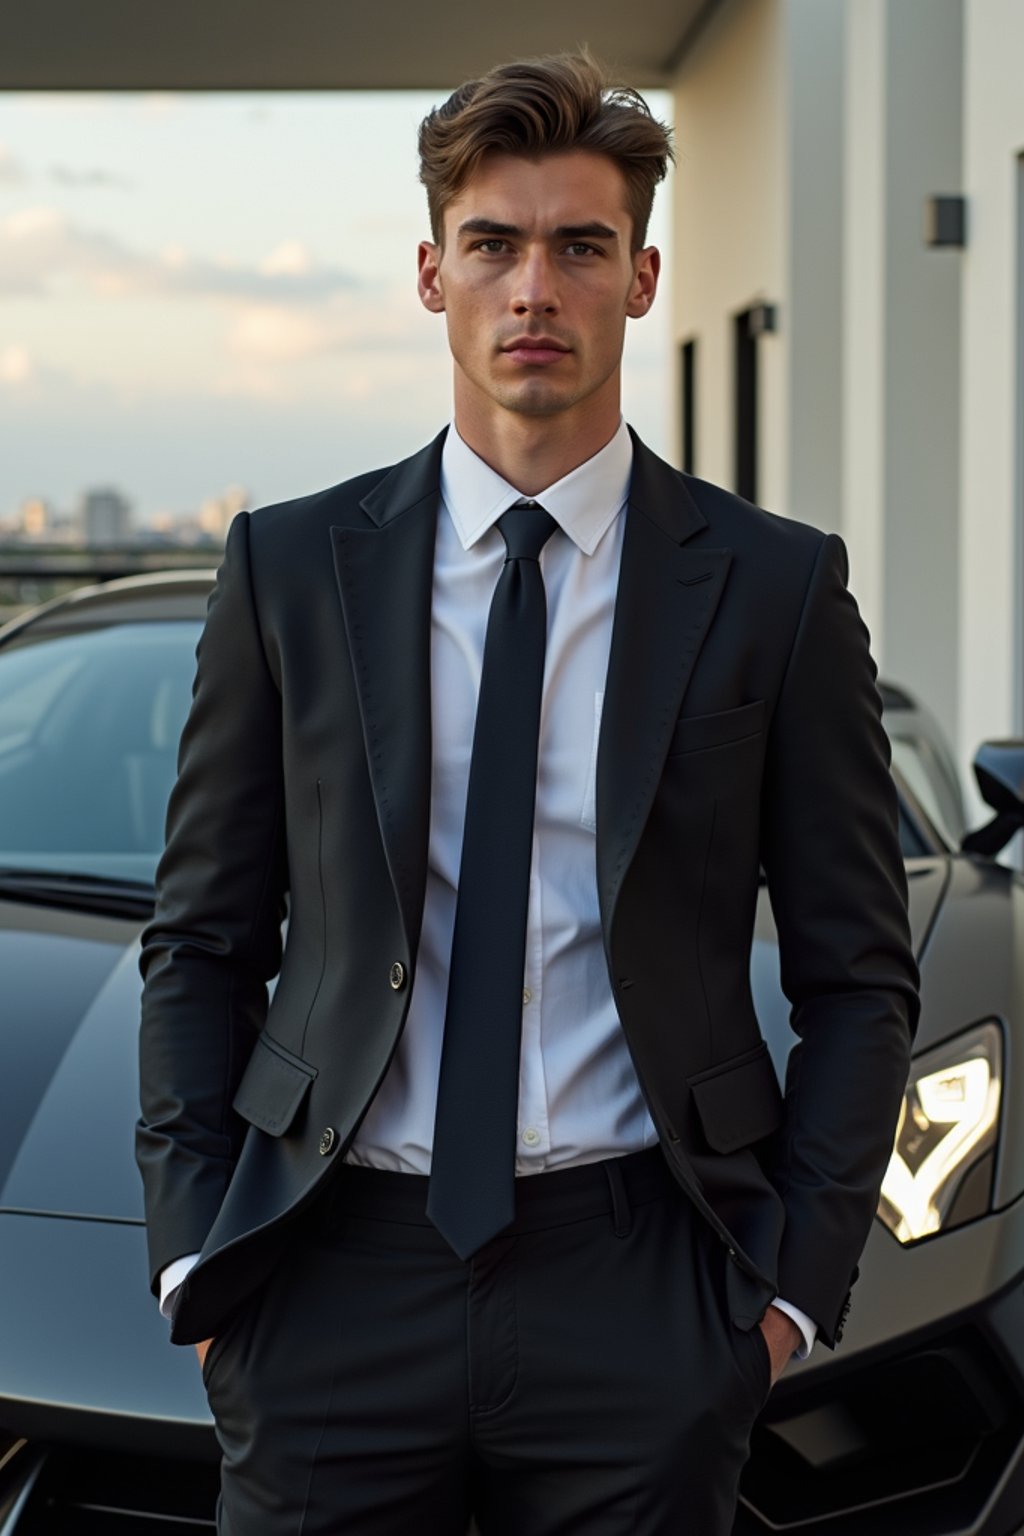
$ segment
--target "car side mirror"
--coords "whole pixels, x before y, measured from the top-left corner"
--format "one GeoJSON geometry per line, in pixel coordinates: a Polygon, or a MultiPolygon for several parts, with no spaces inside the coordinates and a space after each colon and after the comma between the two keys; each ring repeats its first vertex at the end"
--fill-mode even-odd
{"type": "Polygon", "coordinates": [[[1007,739],[983,742],[972,761],[979,789],[984,799],[997,813],[993,820],[965,837],[962,844],[963,851],[993,856],[1003,848],[1017,830],[1024,825],[1024,739],[1007,739]]]}

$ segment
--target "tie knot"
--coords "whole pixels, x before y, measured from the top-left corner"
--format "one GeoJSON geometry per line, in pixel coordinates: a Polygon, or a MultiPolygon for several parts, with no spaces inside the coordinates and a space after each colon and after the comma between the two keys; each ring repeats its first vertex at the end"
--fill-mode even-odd
{"type": "Polygon", "coordinates": [[[540,552],[557,525],[551,515],[536,502],[523,500],[513,505],[497,520],[497,525],[505,541],[508,559],[538,560],[540,552]]]}

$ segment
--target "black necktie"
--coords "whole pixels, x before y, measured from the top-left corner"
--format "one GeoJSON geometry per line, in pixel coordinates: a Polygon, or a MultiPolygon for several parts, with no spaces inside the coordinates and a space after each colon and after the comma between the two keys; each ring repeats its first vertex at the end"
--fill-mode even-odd
{"type": "Polygon", "coordinates": [[[470,768],[427,1205],[428,1216],[460,1258],[467,1258],[511,1222],[515,1213],[514,1168],[527,915],[537,774],[538,739],[546,638],[546,601],[538,555],[557,524],[537,503],[520,502],[497,521],[508,551],[489,611],[470,768]]]}

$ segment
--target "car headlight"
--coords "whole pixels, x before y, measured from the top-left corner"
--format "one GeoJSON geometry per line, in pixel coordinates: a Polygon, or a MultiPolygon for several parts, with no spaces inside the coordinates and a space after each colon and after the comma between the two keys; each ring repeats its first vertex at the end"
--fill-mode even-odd
{"type": "Polygon", "coordinates": [[[882,1186],[877,1215],[902,1243],[911,1243],[984,1213],[989,1207],[1002,1087],[1002,1035],[998,1024],[989,1021],[914,1060],[901,1109],[893,1152],[882,1186]]]}

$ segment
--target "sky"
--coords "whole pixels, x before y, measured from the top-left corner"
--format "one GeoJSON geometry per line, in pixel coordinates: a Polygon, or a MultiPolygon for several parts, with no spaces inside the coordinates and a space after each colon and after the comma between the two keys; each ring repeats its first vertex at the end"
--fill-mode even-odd
{"type": "MultiPolygon", "coordinates": [[[[251,508],[310,492],[413,452],[450,418],[451,373],[442,320],[423,311],[415,294],[415,247],[429,232],[415,154],[417,124],[446,93],[306,93],[0,93],[0,520],[36,495],[69,514],[85,489],[113,485],[129,497],[140,525],[165,514],[192,515],[205,498],[241,484],[251,508]]],[[[671,456],[669,286],[664,283],[651,317],[628,324],[623,412],[654,450],[671,456]]],[[[649,239],[668,257],[669,189],[657,194],[649,239]]],[[[670,96],[650,92],[654,114],[668,118],[670,96]]]]}

